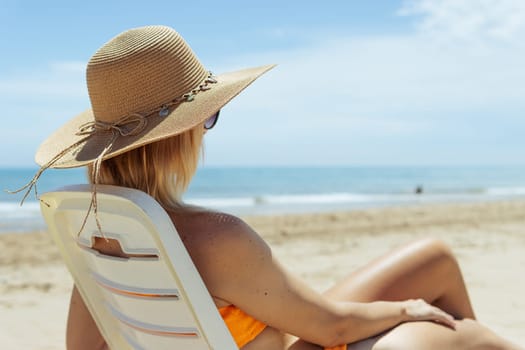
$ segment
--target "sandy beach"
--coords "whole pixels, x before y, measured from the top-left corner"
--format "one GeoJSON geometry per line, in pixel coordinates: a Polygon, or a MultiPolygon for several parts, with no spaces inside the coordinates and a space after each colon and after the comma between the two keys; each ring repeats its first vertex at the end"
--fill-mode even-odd
{"type": "MultiPolygon", "coordinates": [[[[447,242],[458,256],[479,320],[518,344],[525,344],[525,221],[525,200],[468,204],[439,204],[331,213],[250,217],[243,218],[263,236],[286,266],[321,291],[357,267],[397,246],[418,238],[437,237],[447,242]]],[[[0,234],[0,347],[7,350],[26,349],[65,349],[65,324],[72,281],[53,244],[45,232],[0,234]]]]}

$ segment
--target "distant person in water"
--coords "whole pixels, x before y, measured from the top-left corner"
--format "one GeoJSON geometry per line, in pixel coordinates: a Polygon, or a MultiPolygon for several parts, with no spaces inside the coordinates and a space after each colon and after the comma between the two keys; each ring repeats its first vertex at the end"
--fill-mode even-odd
{"type": "Polygon", "coordinates": [[[423,186],[420,185],[416,186],[416,187],[414,191],[415,194],[419,194],[418,195],[423,193],[423,186]]]}
{"type": "MultiPolygon", "coordinates": [[[[203,66],[179,34],[169,27],[151,26],[126,31],[102,46],[88,62],[87,79],[92,108],[78,115],[48,138],[37,151],[36,160],[42,167],[28,187],[35,183],[44,169],[88,166],[89,181],[94,184],[94,200],[96,205],[96,184],[109,184],[139,189],[154,197],[169,214],[221,315],[241,350],[289,350],[342,349],[406,350],[519,349],[477,322],[459,266],[451,250],[441,241],[428,239],[411,243],[363,266],[323,293],[306,284],[280,264],[265,241],[240,218],[209,209],[186,205],[181,199],[198,165],[203,138],[217,123],[220,109],[273,65],[251,68],[214,76],[203,66]]],[[[75,286],[72,293],[67,328],[67,348],[77,350],[107,349],[107,346],[75,286]]],[[[111,252],[104,240],[98,240],[92,248],[111,252]]],[[[253,120],[254,127],[243,132],[257,134],[257,123],[268,123],[270,120],[253,120]]],[[[272,95],[261,97],[272,103],[272,95]]],[[[301,86],[294,92],[301,94],[301,86]]],[[[270,133],[266,140],[273,141],[270,133]]]]}

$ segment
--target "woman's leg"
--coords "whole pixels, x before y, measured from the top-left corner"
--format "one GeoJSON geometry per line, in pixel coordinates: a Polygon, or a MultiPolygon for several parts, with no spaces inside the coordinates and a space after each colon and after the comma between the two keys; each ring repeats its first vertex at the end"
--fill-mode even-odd
{"type": "MultiPolygon", "coordinates": [[[[423,349],[428,350],[459,349],[499,349],[516,350],[521,349],[502,339],[485,327],[474,321],[474,314],[462,275],[458,263],[450,249],[440,240],[427,239],[414,242],[382,257],[359,269],[324,293],[334,299],[362,302],[369,302],[377,300],[388,300],[392,301],[421,298],[462,320],[457,322],[457,329],[453,330],[433,322],[410,322],[399,325],[381,336],[374,345],[370,344],[364,348],[375,350],[398,350],[423,349]]],[[[362,348],[357,344],[348,348],[362,348]]]]}
{"type": "MultiPolygon", "coordinates": [[[[457,321],[456,330],[454,330],[432,322],[410,322],[404,323],[385,333],[380,336],[368,339],[348,346],[348,350],[524,350],[524,349],[510,343],[499,337],[476,321],[468,319],[457,321]]],[[[302,340],[298,340],[286,349],[291,350],[323,350],[320,346],[313,345],[302,340]]]]}
{"type": "MultiPolygon", "coordinates": [[[[381,337],[369,350],[442,350],[446,349],[463,350],[524,350],[497,336],[491,331],[474,320],[466,319],[458,321],[456,331],[431,322],[412,322],[401,324],[381,337]]],[[[352,344],[347,350],[354,350],[352,344]]]]}
{"type": "Polygon", "coordinates": [[[442,241],[431,239],[425,239],[410,244],[382,257],[359,269],[324,293],[334,299],[361,302],[369,302],[377,300],[394,301],[420,298],[440,308],[458,318],[475,318],[474,314],[462,275],[458,263],[450,249],[442,241]]]}

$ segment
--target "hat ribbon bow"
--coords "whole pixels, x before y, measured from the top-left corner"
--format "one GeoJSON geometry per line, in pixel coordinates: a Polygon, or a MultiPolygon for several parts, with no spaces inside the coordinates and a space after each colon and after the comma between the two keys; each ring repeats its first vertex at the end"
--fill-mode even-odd
{"type": "Polygon", "coordinates": [[[121,118],[115,122],[111,123],[100,121],[92,121],[82,124],[76,134],[80,136],[85,135],[92,135],[99,131],[111,131],[122,136],[133,136],[138,134],[142,132],[145,128],[147,124],[146,118],[142,115],[138,113],[134,113],[121,118]],[[127,127],[131,127],[130,129],[127,127]]]}

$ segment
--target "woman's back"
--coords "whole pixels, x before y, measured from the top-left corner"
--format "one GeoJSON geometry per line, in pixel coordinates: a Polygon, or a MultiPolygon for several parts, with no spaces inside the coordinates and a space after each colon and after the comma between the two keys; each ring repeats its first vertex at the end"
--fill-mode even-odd
{"type": "MultiPolygon", "coordinates": [[[[237,268],[245,264],[234,257],[239,256],[239,250],[243,250],[242,254],[252,255],[260,254],[260,250],[266,251],[271,254],[270,247],[261,239],[240,219],[232,215],[203,209],[182,213],[171,212],[170,216],[181,238],[209,291],[218,309],[233,305],[232,301],[226,299],[223,295],[228,288],[232,276],[238,274],[237,268]],[[251,241],[254,245],[245,245],[239,243],[246,240],[251,241]],[[234,264],[228,263],[234,258],[234,264]]],[[[286,341],[290,337],[271,327],[267,327],[252,341],[242,349],[263,350],[273,349],[278,350],[284,349],[286,341]]],[[[260,259],[266,259],[263,255],[260,259]]]]}

